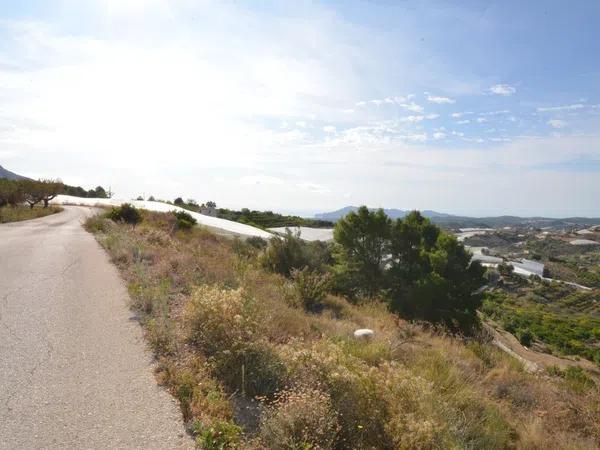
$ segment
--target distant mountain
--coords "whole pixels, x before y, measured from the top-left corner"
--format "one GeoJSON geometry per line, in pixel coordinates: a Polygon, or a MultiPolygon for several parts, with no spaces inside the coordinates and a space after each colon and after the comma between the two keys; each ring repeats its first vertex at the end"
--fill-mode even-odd
{"type": "MultiPolygon", "coordinates": [[[[424,210],[420,213],[431,219],[431,221],[445,228],[465,228],[469,227],[482,228],[497,228],[509,226],[530,227],[541,228],[546,227],[560,229],[568,229],[574,227],[596,225],[600,224],[600,218],[586,218],[582,217],[560,218],[528,217],[507,216],[489,217],[484,217],[480,218],[454,215],[428,210],[424,210]]],[[[336,211],[324,213],[316,214],[314,218],[335,222],[350,212],[355,211],[359,208],[355,206],[347,206],[336,211]]],[[[397,209],[384,209],[384,211],[391,219],[401,218],[405,217],[409,211],[397,209]]],[[[374,210],[377,208],[370,208],[374,210]]]]}
{"type": "MultiPolygon", "coordinates": [[[[323,220],[326,220],[335,222],[349,213],[358,210],[358,207],[354,206],[348,206],[336,211],[325,213],[316,214],[315,218],[323,220]]],[[[397,209],[384,209],[384,211],[391,219],[401,218],[405,217],[410,211],[397,209]]],[[[429,210],[420,211],[425,217],[432,218],[440,218],[457,217],[447,214],[429,210]]],[[[378,208],[369,208],[372,210],[376,210],[378,208]]]]}
{"type": "Polygon", "coordinates": [[[5,169],[0,165],[0,178],[3,178],[11,180],[27,179],[27,177],[22,176],[9,171],[5,169]]]}

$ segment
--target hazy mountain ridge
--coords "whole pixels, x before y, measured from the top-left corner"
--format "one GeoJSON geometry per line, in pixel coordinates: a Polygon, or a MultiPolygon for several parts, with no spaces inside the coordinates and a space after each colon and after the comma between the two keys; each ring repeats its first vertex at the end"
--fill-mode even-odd
{"type": "MultiPolygon", "coordinates": [[[[438,225],[450,228],[483,227],[489,227],[494,228],[508,226],[522,226],[543,227],[562,228],[574,226],[591,225],[595,225],[600,224],[600,218],[573,217],[563,218],[529,217],[523,217],[507,215],[488,217],[477,217],[461,216],[438,212],[431,210],[423,210],[421,213],[438,225]]],[[[347,206],[335,211],[315,214],[315,218],[335,222],[347,214],[358,209],[356,206],[347,206]]],[[[384,208],[384,212],[393,219],[406,217],[410,210],[392,209],[384,208]]]]}
{"type": "Polygon", "coordinates": [[[12,172],[6,169],[2,166],[0,164],[0,178],[6,178],[4,179],[14,180],[27,179],[27,177],[22,176],[12,172]]]}

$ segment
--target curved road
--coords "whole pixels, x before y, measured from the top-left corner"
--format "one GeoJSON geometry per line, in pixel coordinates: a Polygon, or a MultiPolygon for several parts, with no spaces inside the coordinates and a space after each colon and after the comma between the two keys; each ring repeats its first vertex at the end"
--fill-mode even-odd
{"type": "Polygon", "coordinates": [[[155,383],[150,355],[145,347],[140,328],[127,307],[127,292],[117,272],[93,237],[82,229],[81,222],[93,212],[90,208],[67,207],[64,212],[40,219],[0,226],[0,449],[134,449],[170,449],[193,448],[192,441],[185,432],[178,407],[174,399],[155,383]]]}

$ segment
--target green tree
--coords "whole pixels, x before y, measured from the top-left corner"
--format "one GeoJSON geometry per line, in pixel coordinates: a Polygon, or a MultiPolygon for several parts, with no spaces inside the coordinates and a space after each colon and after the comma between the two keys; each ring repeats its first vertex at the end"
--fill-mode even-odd
{"type": "Polygon", "coordinates": [[[443,232],[417,213],[411,213],[404,221],[398,220],[394,225],[392,235],[392,260],[388,274],[390,286],[391,308],[405,316],[442,324],[455,331],[469,331],[477,322],[476,310],[482,305],[482,295],[476,292],[485,282],[484,276],[485,270],[479,263],[471,261],[472,256],[455,237],[443,232]]]}
{"type": "Polygon", "coordinates": [[[95,191],[94,194],[96,198],[107,198],[108,196],[107,192],[105,190],[102,186],[97,186],[94,191],[95,191]]]}
{"type": "Polygon", "coordinates": [[[336,252],[336,283],[338,288],[354,296],[373,296],[384,287],[386,259],[389,253],[389,240],[391,229],[391,221],[382,209],[371,211],[366,206],[361,206],[356,212],[352,212],[336,223],[334,231],[334,238],[337,245],[336,252]]]}
{"type": "Polygon", "coordinates": [[[44,204],[44,208],[47,208],[49,206],[49,202],[62,192],[64,188],[64,184],[59,180],[40,180],[42,193],[41,197],[44,204]]]}
{"type": "Polygon", "coordinates": [[[25,193],[23,188],[21,184],[17,181],[0,178],[0,206],[11,205],[9,206],[15,207],[24,202],[25,200],[25,193]]]}
{"type": "Polygon", "coordinates": [[[18,181],[19,186],[22,190],[25,202],[29,204],[30,208],[33,209],[35,205],[39,203],[43,200],[44,194],[44,188],[42,183],[34,180],[25,179],[18,181]]]}

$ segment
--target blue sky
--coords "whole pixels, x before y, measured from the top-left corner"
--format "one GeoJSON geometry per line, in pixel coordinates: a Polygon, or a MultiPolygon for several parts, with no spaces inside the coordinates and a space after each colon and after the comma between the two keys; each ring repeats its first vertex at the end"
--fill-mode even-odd
{"type": "Polygon", "coordinates": [[[335,209],[348,204],[425,209],[468,215],[521,214],[600,216],[600,30],[600,2],[432,1],[221,2],[182,0],[27,0],[0,4],[0,163],[11,170],[37,177],[60,177],[69,184],[110,185],[120,198],[145,194],[169,198],[180,195],[229,206],[311,213],[335,209]]]}

